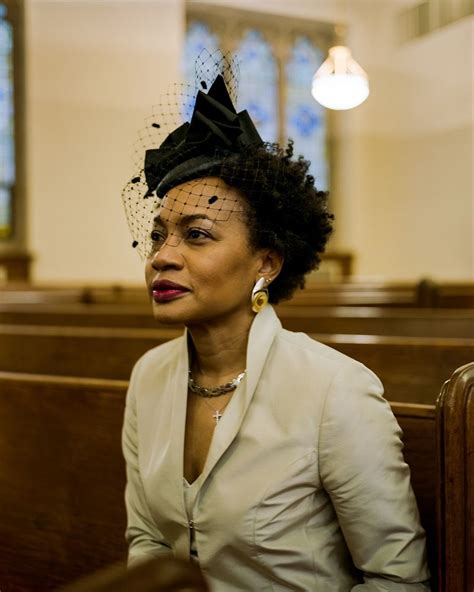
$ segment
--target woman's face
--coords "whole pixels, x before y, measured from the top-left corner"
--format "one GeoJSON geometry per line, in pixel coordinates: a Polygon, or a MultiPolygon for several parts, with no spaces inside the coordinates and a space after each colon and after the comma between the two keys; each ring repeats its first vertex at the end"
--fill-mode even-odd
{"type": "Polygon", "coordinates": [[[194,325],[224,320],[229,316],[241,313],[249,316],[251,307],[250,302],[251,292],[255,282],[261,275],[270,276],[271,261],[267,251],[255,251],[250,248],[244,213],[244,203],[239,191],[228,186],[222,180],[213,177],[184,183],[170,190],[164,198],[157,213],[151,234],[152,248],[146,264],[146,281],[152,299],[155,319],[163,323],[179,323],[194,325]]]}

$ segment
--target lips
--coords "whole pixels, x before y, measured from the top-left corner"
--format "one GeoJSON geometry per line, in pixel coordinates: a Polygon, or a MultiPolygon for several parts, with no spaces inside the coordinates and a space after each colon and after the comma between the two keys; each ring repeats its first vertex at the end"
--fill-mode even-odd
{"type": "Polygon", "coordinates": [[[180,297],[189,292],[189,289],[181,285],[171,281],[167,280],[159,280],[152,283],[152,295],[155,302],[166,302],[180,297]]]}

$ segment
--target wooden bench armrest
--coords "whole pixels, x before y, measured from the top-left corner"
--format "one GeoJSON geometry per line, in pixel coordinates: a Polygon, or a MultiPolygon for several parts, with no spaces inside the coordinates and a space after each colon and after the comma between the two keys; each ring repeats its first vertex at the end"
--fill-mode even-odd
{"type": "Polygon", "coordinates": [[[438,477],[437,516],[442,544],[438,548],[439,592],[445,592],[467,590],[474,590],[474,361],[457,369],[452,376],[443,386],[437,402],[436,427],[437,443],[437,456],[439,464],[438,477]]]}

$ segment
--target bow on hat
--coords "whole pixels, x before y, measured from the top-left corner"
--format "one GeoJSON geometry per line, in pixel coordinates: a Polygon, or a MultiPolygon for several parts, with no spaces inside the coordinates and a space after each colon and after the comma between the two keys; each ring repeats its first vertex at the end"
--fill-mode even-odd
{"type": "Polygon", "coordinates": [[[242,153],[247,147],[264,144],[246,109],[237,114],[228,92],[222,75],[218,75],[207,93],[198,91],[191,121],[183,124],[168,135],[159,148],[146,150],[144,171],[148,188],[147,197],[156,191],[157,197],[163,197],[170,188],[192,178],[203,176],[215,166],[223,162],[223,156],[242,153]]]}

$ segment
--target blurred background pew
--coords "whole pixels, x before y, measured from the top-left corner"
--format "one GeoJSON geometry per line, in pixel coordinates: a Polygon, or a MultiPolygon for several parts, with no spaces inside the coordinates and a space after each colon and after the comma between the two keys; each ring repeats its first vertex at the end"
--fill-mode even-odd
{"type": "MultiPolygon", "coordinates": [[[[0,325],[0,370],[6,371],[128,380],[134,364],[144,352],[179,335],[182,331],[171,328],[146,329],[86,327],[13,325],[0,325]]],[[[380,377],[391,400],[419,403],[432,403],[444,380],[455,368],[472,360],[474,356],[474,339],[460,338],[402,337],[392,336],[311,334],[312,337],[362,362],[380,377]]]]}
{"type": "MultiPolygon", "coordinates": [[[[440,308],[474,308],[474,282],[437,282],[426,279],[422,279],[417,282],[363,281],[310,281],[304,290],[298,290],[290,301],[292,305],[315,306],[368,306],[391,307],[440,308]]],[[[140,304],[149,302],[145,286],[128,286],[113,284],[109,286],[91,285],[70,286],[58,284],[44,285],[36,285],[25,282],[4,284],[0,293],[0,302],[11,303],[72,303],[119,304],[140,304]]]]}
{"type": "MultiPolygon", "coordinates": [[[[294,306],[290,303],[277,305],[276,310],[284,327],[290,330],[312,333],[363,334],[431,337],[474,337],[474,309],[437,309],[360,307],[332,307],[294,306]]],[[[68,326],[155,328],[159,326],[153,317],[150,303],[122,304],[46,303],[35,304],[25,303],[0,303],[0,324],[16,324],[68,326]]]]}

